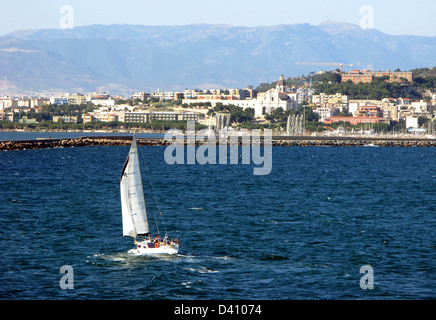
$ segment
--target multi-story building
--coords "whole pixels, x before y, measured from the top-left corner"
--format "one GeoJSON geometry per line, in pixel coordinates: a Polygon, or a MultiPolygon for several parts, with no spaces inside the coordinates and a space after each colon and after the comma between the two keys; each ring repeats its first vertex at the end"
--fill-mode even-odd
{"type": "Polygon", "coordinates": [[[114,99],[104,98],[99,98],[93,97],[95,98],[91,98],[90,102],[95,105],[104,106],[113,106],[115,105],[115,101],[114,99]]]}
{"type": "Polygon", "coordinates": [[[387,121],[387,120],[381,117],[372,117],[358,116],[354,117],[340,116],[331,116],[333,117],[328,117],[323,119],[323,123],[330,124],[340,122],[344,122],[342,123],[348,122],[353,125],[355,125],[361,123],[383,123],[387,121]]]}
{"type": "Polygon", "coordinates": [[[13,112],[10,112],[6,113],[7,120],[9,121],[16,122],[18,120],[19,116],[19,112],[11,111],[13,112]]]}
{"type": "Polygon", "coordinates": [[[31,101],[31,108],[37,108],[42,106],[46,104],[48,104],[51,102],[47,99],[43,98],[32,98],[31,101]]]}
{"type": "Polygon", "coordinates": [[[198,122],[199,116],[197,113],[178,113],[177,116],[177,120],[180,121],[193,121],[198,122]]]}
{"type": "Polygon", "coordinates": [[[68,97],[62,96],[55,96],[50,98],[50,104],[55,105],[59,105],[68,104],[68,97]]]}
{"type": "Polygon", "coordinates": [[[5,98],[0,98],[0,110],[4,110],[8,108],[16,107],[18,106],[17,102],[18,101],[14,99],[9,97],[3,97],[5,98]]]}
{"type": "Polygon", "coordinates": [[[337,93],[333,95],[328,95],[324,93],[320,93],[319,95],[313,95],[312,98],[312,102],[315,104],[325,105],[329,103],[348,103],[350,98],[346,95],[341,94],[343,93],[337,93]]]}
{"type": "Polygon", "coordinates": [[[224,89],[202,90],[204,91],[198,90],[185,90],[184,96],[186,100],[193,99],[198,100],[192,102],[204,102],[222,100],[243,100],[252,99],[255,94],[255,90],[248,88],[241,89],[224,89]]]}
{"type": "Polygon", "coordinates": [[[398,120],[399,118],[398,106],[395,104],[384,104],[382,107],[383,113],[383,117],[386,119],[394,120],[398,120]]]}
{"type": "Polygon", "coordinates": [[[149,113],[141,112],[127,112],[125,113],[124,114],[124,122],[129,123],[143,123],[147,122],[147,114],[149,113]]]}
{"type": "Polygon", "coordinates": [[[73,94],[68,94],[67,96],[68,104],[78,105],[82,104],[86,104],[87,102],[87,98],[81,94],[79,93],[75,93],[73,94]]]}
{"type": "Polygon", "coordinates": [[[154,98],[156,98],[160,100],[161,101],[163,101],[165,98],[165,93],[160,91],[158,88],[158,91],[152,93],[151,96],[154,98]]]}
{"type": "Polygon", "coordinates": [[[118,121],[122,120],[119,118],[121,118],[118,113],[111,112],[107,112],[101,111],[103,112],[93,112],[85,114],[82,115],[83,123],[96,122],[109,122],[118,121]]]}
{"type": "Polygon", "coordinates": [[[176,100],[178,99],[174,97],[176,97],[176,92],[164,92],[164,100],[176,100]]]}
{"type": "Polygon", "coordinates": [[[314,94],[317,91],[314,89],[312,89],[304,87],[303,88],[299,88],[295,91],[298,93],[298,104],[300,104],[304,102],[306,102],[310,103],[314,94]]]}
{"type": "Polygon", "coordinates": [[[387,76],[390,82],[408,82],[412,83],[413,79],[412,72],[398,71],[391,72],[390,70],[386,71],[379,71],[357,70],[353,70],[347,73],[341,74],[341,82],[346,82],[350,80],[351,81],[356,84],[361,83],[359,82],[365,83],[369,83],[373,81],[375,77],[380,77],[387,76]]]}
{"type": "Polygon", "coordinates": [[[77,116],[53,116],[53,122],[71,123],[77,123],[78,121],[78,120],[77,116]]]}
{"type": "Polygon", "coordinates": [[[178,114],[173,112],[151,112],[146,114],[147,118],[147,122],[154,121],[177,121],[178,119],[178,114]]]}
{"type": "Polygon", "coordinates": [[[411,129],[409,128],[417,129],[419,127],[418,123],[418,119],[417,117],[413,117],[409,116],[410,117],[406,117],[406,129],[411,129]]]}
{"type": "Polygon", "coordinates": [[[334,116],[338,114],[338,110],[337,108],[325,107],[319,107],[315,109],[314,108],[314,113],[317,113],[319,117],[319,121],[323,121],[323,119],[334,116]]]}
{"type": "Polygon", "coordinates": [[[198,122],[198,113],[188,113],[166,112],[125,112],[124,115],[124,122],[129,123],[142,123],[154,121],[186,121],[190,120],[198,122]]]}
{"type": "Polygon", "coordinates": [[[312,103],[321,107],[322,108],[338,109],[341,112],[348,112],[349,106],[349,97],[340,93],[337,93],[333,95],[328,95],[324,93],[320,93],[319,95],[313,95],[312,98],[312,103]]]}
{"type": "Polygon", "coordinates": [[[252,99],[255,97],[256,93],[253,89],[249,88],[245,88],[241,89],[234,89],[234,93],[232,93],[236,96],[240,96],[238,97],[242,100],[248,99],[252,99]]]}
{"type": "Polygon", "coordinates": [[[356,116],[373,117],[383,117],[383,110],[378,106],[370,106],[364,105],[366,106],[359,106],[356,112],[356,116]]]}
{"type": "Polygon", "coordinates": [[[372,73],[374,77],[381,77],[385,76],[389,77],[389,82],[408,82],[412,83],[413,79],[413,73],[409,71],[396,71],[392,72],[389,70],[385,71],[373,71],[369,73],[372,73]]]}
{"type": "Polygon", "coordinates": [[[177,92],[163,92],[163,99],[168,101],[171,100],[178,100],[179,98],[183,99],[184,95],[184,93],[183,92],[179,92],[175,91],[177,92]]]}
{"type": "Polygon", "coordinates": [[[400,114],[402,114],[404,119],[404,115],[403,112],[408,111],[411,105],[411,99],[405,98],[400,98],[396,99],[392,98],[384,98],[386,99],[382,99],[381,104],[382,102],[381,108],[383,112],[383,117],[387,119],[393,120],[397,120],[396,121],[400,119],[400,114]]]}
{"type": "Polygon", "coordinates": [[[357,115],[357,111],[360,106],[380,106],[378,107],[382,108],[382,101],[374,100],[350,100],[348,104],[348,112],[355,116],[357,115]]]}
{"type": "Polygon", "coordinates": [[[143,101],[150,97],[150,94],[148,93],[146,93],[142,91],[141,92],[137,92],[136,94],[134,91],[131,95],[131,97],[133,100],[138,99],[142,101],[143,101]]]}
{"type": "Polygon", "coordinates": [[[184,93],[184,98],[187,99],[194,99],[198,96],[196,95],[199,94],[203,93],[203,91],[199,89],[186,89],[184,93]]]}
{"type": "Polygon", "coordinates": [[[28,118],[28,116],[23,116],[21,117],[23,118],[19,119],[19,123],[29,124],[30,123],[37,123],[36,119],[34,118],[28,118]]]}
{"type": "Polygon", "coordinates": [[[17,100],[17,107],[24,108],[30,108],[31,106],[31,99],[28,97],[22,97],[18,99],[17,100]]]}
{"type": "Polygon", "coordinates": [[[5,113],[6,112],[0,112],[0,121],[9,121],[14,122],[17,118],[18,120],[18,113],[13,112],[9,112],[5,113]]]}
{"type": "Polygon", "coordinates": [[[346,82],[350,80],[351,81],[356,84],[361,83],[359,82],[365,83],[369,83],[373,81],[374,77],[371,73],[362,72],[359,70],[353,70],[347,73],[341,74],[341,82],[346,82]]]}
{"type": "Polygon", "coordinates": [[[83,123],[87,123],[94,122],[94,118],[92,114],[88,113],[84,114],[82,114],[83,123]]]}

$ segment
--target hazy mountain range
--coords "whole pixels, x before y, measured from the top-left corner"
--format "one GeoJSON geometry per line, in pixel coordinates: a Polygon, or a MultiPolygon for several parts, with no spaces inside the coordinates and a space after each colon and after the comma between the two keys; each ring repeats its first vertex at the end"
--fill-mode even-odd
{"type": "Polygon", "coordinates": [[[16,31],[0,38],[0,93],[53,91],[76,92],[104,91],[114,94],[127,94],[133,91],[180,90],[187,88],[239,88],[249,85],[257,86],[260,82],[271,82],[283,75],[296,76],[319,70],[333,70],[340,66],[299,65],[298,62],[328,62],[353,64],[353,68],[378,70],[395,69],[408,70],[420,67],[431,67],[436,65],[436,37],[388,35],[374,29],[362,30],[359,26],[345,23],[327,22],[317,26],[304,24],[251,27],[206,24],[173,26],[109,25],[94,25],[69,29],[49,29],[16,31]]]}

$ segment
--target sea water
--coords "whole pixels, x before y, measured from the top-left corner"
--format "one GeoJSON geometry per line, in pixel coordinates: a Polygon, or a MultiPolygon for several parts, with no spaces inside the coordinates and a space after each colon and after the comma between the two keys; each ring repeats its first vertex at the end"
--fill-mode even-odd
{"type": "Polygon", "coordinates": [[[142,171],[149,221],[153,233],[180,239],[180,252],[177,256],[149,257],[126,254],[134,245],[131,239],[122,236],[119,184],[121,170],[129,150],[129,146],[111,146],[10,151],[0,152],[0,234],[0,299],[292,299],[436,299],[436,148],[302,147],[272,147],[272,173],[262,176],[253,175],[253,166],[240,164],[214,165],[166,165],[164,158],[165,147],[140,146],[141,160],[147,164],[142,171]],[[372,288],[361,286],[361,279],[369,275],[360,272],[364,265],[372,269],[372,288]]]}

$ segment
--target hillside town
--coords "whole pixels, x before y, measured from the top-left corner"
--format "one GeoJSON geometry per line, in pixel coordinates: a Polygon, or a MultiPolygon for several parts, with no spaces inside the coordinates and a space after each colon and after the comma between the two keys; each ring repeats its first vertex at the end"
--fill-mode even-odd
{"type": "MultiPolygon", "coordinates": [[[[13,123],[17,129],[21,125],[30,128],[44,122],[69,124],[112,123],[120,125],[149,123],[155,121],[170,122],[191,120],[205,126],[216,124],[217,114],[229,112],[230,106],[252,111],[252,117],[249,122],[267,127],[276,121],[270,117],[281,112],[288,120],[287,126],[284,120],[276,129],[289,132],[289,119],[303,110],[304,114],[310,110],[312,117],[311,121],[315,121],[322,125],[318,131],[331,132],[339,125],[365,125],[366,130],[373,128],[373,124],[388,124],[395,123],[402,124],[402,133],[423,134],[434,134],[436,130],[436,91],[427,90],[425,99],[414,100],[403,96],[395,98],[387,96],[380,100],[366,99],[355,100],[340,92],[333,94],[318,91],[309,81],[298,85],[286,81],[284,75],[280,75],[270,89],[262,91],[250,87],[235,89],[188,89],[181,91],[132,92],[129,97],[117,96],[97,92],[85,94],[79,93],[69,93],[46,96],[0,97],[0,120],[2,124],[13,123]],[[56,110],[63,106],[83,106],[74,112],[65,108],[56,110]],[[45,112],[45,117],[38,116],[45,112]]],[[[384,81],[400,83],[405,86],[413,84],[412,72],[373,72],[362,70],[340,73],[341,81],[355,84],[372,82],[376,77],[383,77],[384,81]]],[[[306,130],[304,125],[298,134],[308,134],[311,130],[306,130]]],[[[238,125],[237,121],[233,121],[233,125],[238,125]]]]}

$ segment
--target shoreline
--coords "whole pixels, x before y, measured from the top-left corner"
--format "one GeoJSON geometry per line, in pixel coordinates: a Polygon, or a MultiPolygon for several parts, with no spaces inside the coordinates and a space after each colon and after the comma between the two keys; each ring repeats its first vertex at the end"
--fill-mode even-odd
{"type": "MultiPolygon", "coordinates": [[[[18,133],[86,133],[122,134],[164,134],[168,132],[168,130],[144,129],[124,130],[112,129],[90,130],[64,129],[45,129],[41,130],[37,128],[33,129],[0,129],[0,132],[18,133]]],[[[401,133],[395,134],[375,134],[369,135],[355,134],[346,134],[342,133],[336,134],[331,134],[315,133],[315,135],[306,134],[298,137],[317,138],[323,138],[327,137],[332,139],[337,138],[341,139],[343,138],[358,139],[362,138],[391,140],[392,139],[418,140],[436,139],[436,132],[431,139],[425,134],[418,135],[416,134],[405,134],[401,133]]],[[[283,131],[273,131],[273,137],[282,137],[286,139],[294,136],[286,136],[283,131]]]]}
{"type": "MultiPolygon", "coordinates": [[[[340,136],[272,136],[272,139],[268,141],[273,146],[339,146],[350,147],[354,146],[381,147],[436,147],[436,139],[427,138],[405,137],[362,137],[340,136]]],[[[33,140],[12,140],[0,142],[0,151],[24,150],[33,149],[100,146],[113,146],[130,145],[131,137],[127,136],[87,136],[89,137],[69,138],[40,138],[33,140]]],[[[137,138],[138,145],[153,146],[161,146],[178,145],[174,140],[169,141],[162,138],[137,138]]],[[[195,145],[202,145],[206,143],[207,139],[197,139],[195,141],[195,145]]],[[[183,145],[193,144],[185,138],[184,138],[183,145]]],[[[263,137],[260,137],[260,145],[263,146],[265,142],[263,137]]],[[[242,146],[242,139],[238,139],[238,145],[242,146]]],[[[228,140],[226,145],[230,146],[230,140],[228,140]]],[[[219,143],[217,138],[216,144],[218,147],[219,143]]]]}
{"type": "MultiPolygon", "coordinates": [[[[66,129],[44,129],[42,130],[37,128],[32,130],[26,129],[0,129],[0,132],[25,132],[29,133],[42,132],[65,133],[112,133],[116,134],[121,133],[133,133],[132,131],[128,130],[88,130],[66,129]]],[[[135,129],[136,134],[137,133],[144,134],[161,134],[167,132],[164,130],[157,130],[139,129],[135,129]]]]}

